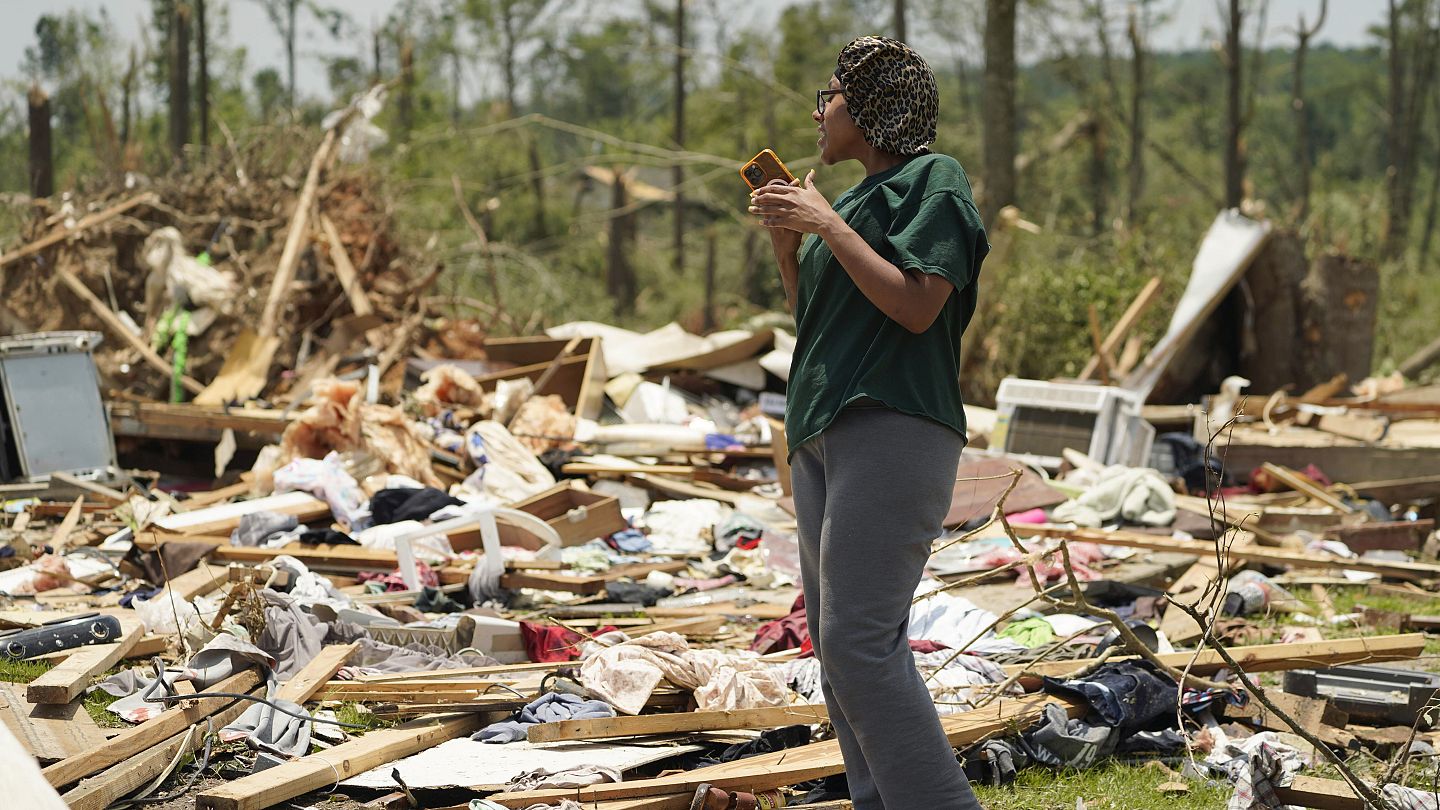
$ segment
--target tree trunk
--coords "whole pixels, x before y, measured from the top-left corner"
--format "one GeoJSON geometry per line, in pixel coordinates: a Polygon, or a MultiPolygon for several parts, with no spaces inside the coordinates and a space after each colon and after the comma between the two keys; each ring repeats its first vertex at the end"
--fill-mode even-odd
{"type": "Polygon", "coordinates": [[[906,5],[905,0],[894,0],[893,11],[893,19],[896,39],[902,42],[906,41],[907,36],[906,21],[906,5]]]}
{"type": "Polygon", "coordinates": [[[507,106],[507,116],[513,116],[518,108],[517,103],[516,53],[517,44],[511,7],[503,2],[500,6],[502,37],[502,68],[507,106]]]}
{"type": "Polygon", "coordinates": [[[611,296],[615,313],[619,315],[633,311],[634,299],[637,291],[634,271],[629,261],[630,241],[630,222],[634,212],[627,212],[628,198],[626,187],[626,176],[622,168],[615,167],[612,186],[610,230],[607,254],[607,293],[611,296]]]}
{"type": "Polygon", "coordinates": [[[199,142],[203,153],[208,146],[209,138],[210,108],[208,61],[208,35],[205,10],[206,6],[205,0],[194,0],[196,12],[196,31],[197,53],[199,133],[199,142]]]}
{"type": "Polygon", "coordinates": [[[533,227],[536,239],[546,239],[548,232],[548,228],[546,220],[546,203],[544,187],[543,169],[536,140],[532,134],[528,142],[528,154],[531,176],[531,188],[535,201],[535,211],[533,227]]]}
{"type": "Polygon", "coordinates": [[[413,123],[415,77],[413,68],[414,40],[402,31],[399,52],[399,63],[401,74],[399,97],[397,101],[397,117],[399,125],[401,142],[408,142],[413,123]]]}
{"type": "Polygon", "coordinates": [[[1242,347],[1239,367],[1252,382],[1251,391],[1269,393],[1292,384],[1301,391],[1309,387],[1305,382],[1308,377],[1300,362],[1303,353],[1301,340],[1302,296],[1296,294],[1306,277],[1308,266],[1304,241],[1296,231],[1278,229],[1270,237],[1244,277],[1250,293],[1248,303],[1250,310],[1244,321],[1254,327],[1242,347]]]}
{"type": "Polygon", "coordinates": [[[771,275],[768,271],[768,265],[760,261],[760,234],[757,228],[752,228],[747,231],[742,251],[742,268],[746,298],[750,303],[768,309],[772,300],[771,275]]]}
{"type": "Polygon", "coordinates": [[[459,128],[461,114],[461,93],[462,67],[458,48],[452,47],[450,53],[452,73],[452,87],[450,116],[452,127],[459,128]]]}
{"type": "MultiPolygon", "coordinates": [[[[685,0],[676,0],[675,34],[676,44],[674,67],[674,140],[676,148],[683,150],[685,145],[685,65],[686,59],[685,0]]],[[[684,237],[685,229],[685,200],[683,190],[685,172],[683,164],[677,162],[672,168],[674,195],[673,222],[673,264],[676,275],[683,275],[685,267],[684,237]]]]}
{"type": "Polygon", "coordinates": [[[1229,0],[1225,44],[1223,56],[1227,82],[1226,129],[1224,148],[1225,206],[1229,208],[1238,208],[1243,198],[1243,186],[1245,171],[1245,158],[1242,141],[1243,120],[1242,116],[1243,70],[1242,34],[1243,18],[1240,0],[1229,0]]]}
{"type": "Polygon", "coordinates": [[[174,8],[171,25],[169,93],[169,134],[173,160],[177,162],[184,162],[184,148],[189,139],[189,108],[190,102],[189,69],[190,7],[184,3],[177,3],[174,8]]]}
{"type": "Polygon", "coordinates": [[[1128,180],[1125,219],[1127,223],[1138,221],[1141,217],[1140,200],[1143,195],[1145,182],[1144,149],[1145,144],[1144,115],[1146,53],[1136,9],[1132,4],[1129,12],[1128,33],[1132,55],[1132,77],[1130,107],[1130,149],[1128,161],[1128,180]]]}
{"type": "Polygon", "coordinates": [[[1382,249],[1387,258],[1403,254],[1410,221],[1417,172],[1415,156],[1426,108],[1424,101],[1434,78],[1437,51],[1440,47],[1440,28],[1430,25],[1430,4],[1426,2],[1414,3],[1412,42],[1407,45],[1402,17],[1411,4],[1389,1],[1389,39],[1388,138],[1387,192],[1389,213],[1385,223],[1382,249]]]}
{"type": "Polygon", "coordinates": [[[138,69],[136,48],[132,45],[129,52],[129,60],[126,72],[121,80],[122,102],[122,117],[121,136],[122,154],[127,153],[131,138],[132,116],[132,101],[134,93],[134,84],[138,69]]]}
{"type": "Polygon", "coordinates": [[[295,50],[297,31],[296,25],[297,21],[299,0],[287,0],[287,27],[285,35],[285,40],[287,67],[287,106],[292,115],[295,110],[296,70],[295,63],[295,50]]]}
{"type": "Polygon", "coordinates": [[[381,40],[382,36],[381,29],[377,28],[372,31],[372,64],[371,83],[372,85],[380,83],[382,79],[381,40]]]}
{"type": "Polygon", "coordinates": [[[53,193],[53,158],[49,96],[36,84],[30,88],[28,96],[29,144],[29,191],[33,198],[49,198],[53,193]]]}
{"type": "MultiPolygon", "coordinates": [[[[1432,164],[1432,185],[1426,212],[1418,262],[1417,267],[1424,268],[1428,267],[1434,234],[1440,214],[1440,139],[1436,139],[1436,150],[1432,164]]],[[[1440,118],[1440,90],[1434,94],[1437,118],[1440,118]]]]}
{"type": "Polygon", "coordinates": [[[708,333],[714,330],[716,326],[714,297],[717,267],[717,235],[713,227],[706,230],[706,256],[704,270],[704,305],[702,331],[708,333]]]}
{"type": "Polygon", "coordinates": [[[1379,288],[1379,272],[1375,265],[1343,254],[1331,253],[1314,259],[1301,289],[1304,313],[1302,354],[1311,385],[1343,372],[1353,381],[1363,380],[1371,374],[1379,288]]]}
{"type": "Polygon", "coordinates": [[[1091,227],[1093,233],[1098,235],[1104,231],[1108,206],[1107,201],[1110,183],[1108,161],[1108,148],[1105,116],[1100,113],[1092,117],[1089,128],[1091,147],[1089,177],[1091,188],[1090,192],[1092,208],[1091,227]]]}
{"type": "Polygon", "coordinates": [[[986,114],[983,118],[982,138],[983,144],[984,191],[981,208],[986,226],[993,227],[997,211],[1017,200],[1017,179],[1015,165],[1017,146],[1016,117],[1016,76],[1015,43],[1017,0],[986,0],[985,57],[983,104],[986,114]]]}
{"type": "Polygon", "coordinates": [[[1311,175],[1312,159],[1310,143],[1310,124],[1304,98],[1304,70],[1308,47],[1308,36],[1302,31],[1298,37],[1294,60],[1292,102],[1296,128],[1296,152],[1299,162],[1297,177],[1298,182],[1295,220],[1297,224],[1303,224],[1308,217],[1311,189],[1311,175]]]}

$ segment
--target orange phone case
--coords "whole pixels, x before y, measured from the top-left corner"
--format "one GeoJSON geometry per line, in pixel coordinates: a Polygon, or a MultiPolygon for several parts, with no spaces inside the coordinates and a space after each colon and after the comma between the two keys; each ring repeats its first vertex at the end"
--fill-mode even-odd
{"type": "Polygon", "coordinates": [[[765,185],[776,179],[782,179],[791,184],[795,178],[773,151],[767,148],[763,150],[743,166],[739,171],[743,181],[753,190],[765,185]]]}

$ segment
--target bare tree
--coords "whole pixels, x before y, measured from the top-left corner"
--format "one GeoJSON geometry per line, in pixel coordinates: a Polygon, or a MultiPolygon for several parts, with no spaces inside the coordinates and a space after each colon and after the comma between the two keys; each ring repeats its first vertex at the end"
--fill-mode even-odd
{"type": "Polygon", "coordinates": [[[630,209],[627,190],[628,173],[618,166],[613,171],[609,236],[607,248],[607,293],[611,296],[615,312],[621,314],[633,311],[634,300],[637,293],[637,284],[633,267],[630,263],[629,256],[633,246],[635,231],[634,212],[630,209]]]}
{"type": "Polygon", "coordinates": [[[987,0],[984,40],[985,60],[983,91],[983,105],[986,113],[982,127],[984,187],[981,210],[987,227],[993,227],[999,209],[1016,202],[1017,196],[1017,175],[1015,167],[1017,148],[1016,96],[1017,82],[1015,51],[1017,0],[987,0]]]}
{"type": "Polygon", "coordinates": [[[38,199],[53,195],[53,160],[49,96],[36,84],[32,84],[28,94],[29,152],[29,189],[31,196],[38,199]]]}
{"type": "Polygon", "coordinates": [[[1128,162],[1128,182],[1124,217],[1127,223],[1140,219],[1139,203],[1144,191],[1145,179],[1144,150],[1145,143],[1144,116],[1146,54],[1143,28],[1145,24],[1139,17],[1136,6],[1132,4],[1129,9],[1127,32],[1131,50],[1131,93],[1129,109],[1130,117],[1130,148],[1128,162]]]}
{"type": "Polygon", "coordinates": [[[170,31],[169,112],[169,136],[173,159],[178,162],[184,160],[184,147],[189,140],[190,122],[189,43],[191,15],[191,9],[187,3],[178,3],[173,7],[170,31]]]}
{"type": "Polygon", "coordinates": [[[1222,63],[1226,73],[1226,130],[1224,146],[1225,207],[1230,208],[1238,207],[1242,201],[1246,159],[1242,139],[1243,128],[1242,105],[1244,71],[1243,66],[1242,36],[1244,17],[1241,0],[1228,0],[1224,46],[1221,52],[1222,63]]]}
{"type": "MultiPolygon", "coordinates": [[[[1432,185],[1429,198],[1417,266],[1423,268],[1427,268],[1434,235],[1440,215],[1440,138],[1436,138],[1435,151],[1432,163],[1432,185]]],[[[1435,102],[1436,114],[1440,117],[1440,86],[1432,95],[1435,102]]]]}
{"type": "Polygon", "coordinates": [[[896,39],[904,42],[907,36],[906,21],[906,4],[905,0],[894,0],[893,7],[893,20],[896,39]]]}
{"type": "Polygon", "coordinates": [[[1404,238],[1410,221],[1415,183],[1415,154],[1427,104],[1423,103],[1434,80],[1437,52],[1440,48],[1440,23],[1431,25],[1432,5],[1428,0],[1413,0],[1398,3],[1388,0],[1388,49],[1387,150],[1388,154],[1387,179],[1388,216],[1385,223],[1382,248],[1386,256],[1398,256],[1403,250],[1404,238]],[[1407,24],[1407,10],[1411,18],[1407,24]]]}
{"type": "Polygon", "coordinates": [[[348,19],[342,10],[321,6],[316,0],[255,0],[260,5],[273,26],[284,42],[286,54],[286,91],[287,109],[295,110],[297,28],[299,12],[302,8],[306,9],[327,28],[332,36],[340,37],[348,19]]]}
{"type": "Polygon", "coordinates": [[[1311,145],[1311,121],[1304,97],[1304,75],[1305,63],[1311,38],[1324,26],[1328,8],[1328,0],[1321,0],[1318,18],[1313,26],[1307,26],[1303,11],[1300,15],[1296,32],[1297,42],[1294,58],[1291,105],[1295,116],[1296,130],[1296,148],[1300,162],[1298,174],[1299,184],[1295,214],[1296,221],[1302,223],[1308,218],[1310,201],[1313,160],[1311,145]]]}
{"type": "Polygon", "coordinates": [[[122,107],[122,117],[121,138],[122,152],[127,148],[131,140],[132,114],[135,82],[138,75],[139,65],[136,48],[133,44],[129,50],[129,58],[127,68],[121,79],[122,107]]]}
{"type": "MultiPolygon", "coordinates": [[[[686,97],[685,80],[686,46],[685,9],[686,0],[676,0],[675,15],[674,104],[674,141],[677,149],[685,149],[685,101],[686,97]]],[[[683,191],[685,172],[683,164],[676,162],[672,168],[674,189],[673,234],[674,270],[678,275],[684,272],[685,201],[683,191]]]]}
{"type": "Polygon", "coordinates": [[[206,17],[206,0],[195,0],[195,22],[196,26],[198,95],[199,141],[202,151],[208,146],[210,108],[208,58],[208,35],[206,17]]]}

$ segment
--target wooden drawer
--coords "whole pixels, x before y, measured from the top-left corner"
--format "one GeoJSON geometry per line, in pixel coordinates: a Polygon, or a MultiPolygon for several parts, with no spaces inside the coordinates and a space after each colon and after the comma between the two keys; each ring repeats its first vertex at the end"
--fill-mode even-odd
{"type": "Polygon", "coordinates": [[[624,529],[628,526],[621,513],[618,499],[601,495],[567,483],[562,483],[553,488],[509,506],[543,519],[558,532],[564,546],[582,545],[592,539],[605,536],[624,529]]]}

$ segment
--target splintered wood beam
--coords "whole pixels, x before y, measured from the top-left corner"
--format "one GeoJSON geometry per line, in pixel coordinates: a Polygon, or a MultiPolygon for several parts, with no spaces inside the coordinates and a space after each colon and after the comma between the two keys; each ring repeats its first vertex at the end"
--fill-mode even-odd
{"type": "Polygon", "coordinates": [[[528,728],[528,742],[541,742],[729,730],[736,729],[764,729],[801,724],[811,725],[825,722],[829,718],[825,704],[815,704],[722,711],[700,711],[541,723],[528,728]]]}
{"type": "MultiPolygon", "coordinates": [[[[1325,641],[1227,647],[1228,653],[1249,673],[1416,659],[1423,653],[1426,636],[1422,633],[1331,640],[1325,641]]],[[[1193,675],[1210,676],[1229,665],[1211,648],[1197,651],[1158,654],[1159,660],[1172,667],[1183,668],[1193,663],[1189,670],[1193,675]]],[[[1098,658],[1067,661],[1044,661],[1040,663],[1005,665],[1007,676],[1022,673],[1036,677],[1044,676],[1061,677],[1098,663],[1098,658]]],[[[1122,660],[1132,655],[1110,660],[1122,660]]]]}
{"type": "Polygon", "coordinates": [[[11,730],[33,757],[45,762],[58,761],[86,750],[105,741],[104,735],[78,700],[63,705],[35,704],[26,700],[23,688],[18,684],[0,682],[0,722],[11,730]]]}
{"type": "Polygon", "coordinates": [[[137,206],[159,202],[160,196],[154,192],[145,192],[136,196],[98,212],[93,213],[81,218],[72,228],[61,228],[13,251],[0,256],[0,268],[17,260],[36,253],[116,217],[137,206]]]}
{"type": "Polygon", "coordinates": [[[371,731],[363,736],[314,755],[306,756],[206,790],[195,797],[195,810],[261,810],[316,789],[328,786],[378,766],[476,731],[483,725],[483,718],[472,714],[422,718],[393,728],[371,731]]]}
{"type": "MultiPolygon", "coordinates": [[[[69,784],[132,757],[136,756],[182,732],[192,724],[222,712],[232,704],[234,698],[206,698],[205,692],[201,692],[163,711],[143,724],[128,729],[109,741],[86,752],[46,767],[43,772],[50,784],[57,787],[69,784]]],[[[261,673],[252,668],[238,673],[206,690],[210,692],[246,693],[262,683],[261,673]]]]}
{"type": "Polygon", "coordinates": [[[277,697],[299,704],[303,704],[328,683],[330,679],[343,667],[346,661],[359,647],[358,643],[340,645],[333,645],[325,647],[294,676],[279,689],[277,697]]]}

